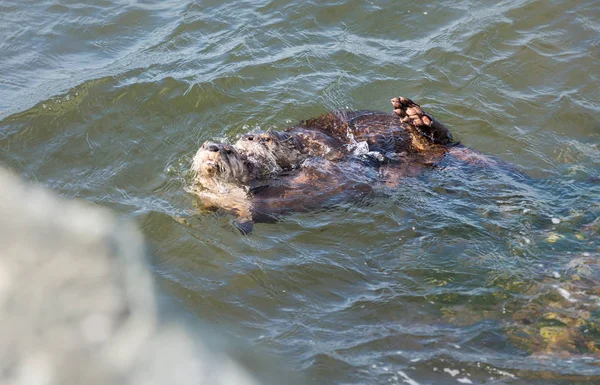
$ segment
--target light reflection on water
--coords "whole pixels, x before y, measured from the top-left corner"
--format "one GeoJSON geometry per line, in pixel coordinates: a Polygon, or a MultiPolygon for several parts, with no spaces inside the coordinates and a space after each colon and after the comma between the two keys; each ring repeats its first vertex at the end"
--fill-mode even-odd
{"type": "Polygon", "coordinates": [[[600,146],[597,3],[593,1],[439,2],[302,2],[286,1],[129,3],[112,0],[93,5],[48,0],[35,7],[9,1],[1,4],[0,84],[0,162],[68,197],[78,197],[105,205],[137,221],[153,246],[157,277],[174,298],[205,319],[227,325],[232,334],[285,359],[318,383],[401,383],[408,378],[419,383],[463,381],[513,383],[599,382],[599,279],[600,146]],[[259,224],[251,237],[241,237],[231,228],[229,217],[216,214],[194,215],[194,199],[183,191],[191,155],[205,139],[230,139],[255,127],[281,129],[292,122],[338,108],[388,110],[390,96],[410,95],[451,128],[455,137],[464,144],[511,163],[531,179],[447,165],[419,177],[407,179],[390,197],[287,216],[276,224],[259,224]]]}

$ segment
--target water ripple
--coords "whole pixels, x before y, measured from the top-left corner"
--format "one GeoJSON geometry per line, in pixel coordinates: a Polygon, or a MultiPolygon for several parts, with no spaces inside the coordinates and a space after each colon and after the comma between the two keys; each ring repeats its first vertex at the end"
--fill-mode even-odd
{"type": "Polygon", "coordinates": [[[0,51],[0,162],[65,196],[76,197],[107,206],[138,222],[156,255],[155,274],[171,295],[205,320],[219,324],[271,354],[283,356],[317,383],[533,383],[592,383],[600,380],[598,352],[600,194],[599,52],[597,2],[590,0],[544,2],[540,0],[507,1],[405,2],[260,0],[256,1],[104,1],[94,2],[44,0],[33,8],[12,0],[0,3],[0,51]],[[257,224],[251,237],[240,237],[231,226],[232,218],[218,213],[198,213],[197,201],[184,192],[191,156],[203,140],[229,141],[252,128],[278,129],[328,110],[363,109],[388,110],[390,96],[411,95],[448,126],[460,142],[507,163],[499,169],[483,169],[449,161],[420,177],[408,178],[389,196],[284,217],[276,224],[257,224]]]}

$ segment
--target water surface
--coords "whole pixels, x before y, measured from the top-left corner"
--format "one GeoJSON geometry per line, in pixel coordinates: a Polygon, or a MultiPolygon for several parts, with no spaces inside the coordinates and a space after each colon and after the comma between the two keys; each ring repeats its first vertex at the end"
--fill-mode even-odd
{"type": "Polygon", "coordinates": [[[156,277],[171,297],[197,316],[222,327],[260,352],[281,357],[313,384],[476,383],[511,384],[600,383],[600,25],[600,8],[597,1],[301,1],[94,1],[50,0],[31,2],[4,0],[0,10],[0,163],[66,197],[77,197],[110,208],[138,223],[152,247],[156,277]],[[191,155],[207,139],[230,140],[254,127],[279,129],[329,110],[351,108],[389,111],[389,98],[400,95],[412,97],[448,126],[461,143],[511,163],[532,179],[525,180],[480,169],[442,168],[406,181],[388,198],[376,198],[363,204],[345,203],[315,212],[289,215],[276,224],[257,224],[251,237],[241,237],[231,225],[232,218],[221,214],[198,214],[194,199],[184,191],[191,155]]]}

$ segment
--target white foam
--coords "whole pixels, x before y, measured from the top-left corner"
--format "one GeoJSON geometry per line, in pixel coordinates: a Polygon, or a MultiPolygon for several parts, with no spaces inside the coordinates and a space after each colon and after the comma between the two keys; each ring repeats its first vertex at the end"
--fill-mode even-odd
{"type": "Polygon", "coordinates": [[[577,302],[576,300],[572,298],[571,293],[569,292],[565,289],[560,287],[556,287],[557,290],[561,296],[562,296],[570,302],[575,303],[573,302],[577,302]]]}
{"type": "Polygon", "coordinates": [[[367,142],[366,141],[362,141],[360,142],[356,142],[348,145],[349,148],[348,148],[350,152],[354,155],[364,155],[369,153],[369,147],[367,142]]]}
{"type": "Polygon", "coordinates": [[[420,384],[412,379],[402,371],[397,371],[398,375],[402,377],[403,382],[406,383],[410,385],[420,385],[420,384]]]}
{"type": "Polygon", "coordinates": [[[453,370],[449,368],[444,368],[443,370],[444,372],[449,374],[453,377],[454,377],[461,373],[460,372],[459,370],[453,370]]]}

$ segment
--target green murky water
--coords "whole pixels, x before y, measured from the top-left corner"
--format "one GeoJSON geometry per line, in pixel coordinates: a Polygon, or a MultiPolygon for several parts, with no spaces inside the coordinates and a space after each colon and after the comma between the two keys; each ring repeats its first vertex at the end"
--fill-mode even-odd
{"type": "Polygon", "coordinates": [[[324,1],[126,1],[3,1],[0,11],[0,163],[66,197],[77,197],[112,209],[138,223],[153,248],[156,277],[171,297],[208,322],[217,324],[258,350],[282,358],[311,384],[443,384],[464,383],[511,384],[599,383],[600,371],[600,4],[596,1],[324,1]],[[289,215],[276,224],[258,224],[250,237],[241,237],[231,226],[232,218],[218,214],[195,215],[194,199],[183,190],[191,156],[205,139],[227,140],[254,127],[282,129],[290,123],[342,107],[388,111],[390,96],[411,96],[452,129],[454,137],[466,145],[509,162],[531,177],[529,181],[476,169],[443,168],[404,182],[391,198],[376,198],[364,205],[349,203],[315,212],[289,215]]]}

